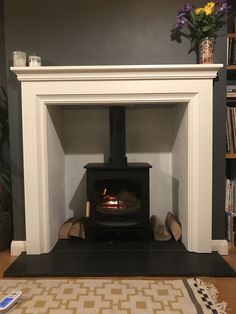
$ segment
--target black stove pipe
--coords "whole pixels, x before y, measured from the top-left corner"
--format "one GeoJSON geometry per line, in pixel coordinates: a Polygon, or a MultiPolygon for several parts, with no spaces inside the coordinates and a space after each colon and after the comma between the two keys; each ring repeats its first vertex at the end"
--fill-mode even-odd
{"type": "Polygon", "coordinates": [[[126,141],[125,120],[125,106],[112,106],[109,108],[110,120],[110,154],[109,163],[111,166],[120,167],[124,167],[127,165],[126,148],[126,141]]]}

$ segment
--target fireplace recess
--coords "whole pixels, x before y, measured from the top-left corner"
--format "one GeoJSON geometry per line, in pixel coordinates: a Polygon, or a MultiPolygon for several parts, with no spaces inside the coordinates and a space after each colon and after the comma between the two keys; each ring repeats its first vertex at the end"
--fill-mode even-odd
{"type": "Polygon", "coordinates": [[[149,205],[149,170],[152,166],[147,163],[127,163],[125,137],[125,106],[112,106],[109,108],[110,120],[110,157],[108,163],[90,163],[85,165],[87,177],[87,198],[90,204],[90,217],[87,217],[85,225],[86,233],[86,238],[90,241],[95,240],[98,235],[108,233],[109,231],[109,236],[113,235],[134,234],[141,239],[147,240],[150,234],[149,225],[149,218],[150,214],[149,205]]]}

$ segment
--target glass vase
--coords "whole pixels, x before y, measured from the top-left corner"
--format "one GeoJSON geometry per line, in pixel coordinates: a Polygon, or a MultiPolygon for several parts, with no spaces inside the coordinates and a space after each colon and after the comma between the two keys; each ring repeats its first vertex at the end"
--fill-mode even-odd
{"type": "Polygon", "coordinates": [[[208,38],[208,37],[203,39],[199,42],[198,53],[198,63],[201,64],[210,64],[214,63],[214,59],[215,55],[214,51],[215,49],[215,39],[213,38],[208,38]]]}

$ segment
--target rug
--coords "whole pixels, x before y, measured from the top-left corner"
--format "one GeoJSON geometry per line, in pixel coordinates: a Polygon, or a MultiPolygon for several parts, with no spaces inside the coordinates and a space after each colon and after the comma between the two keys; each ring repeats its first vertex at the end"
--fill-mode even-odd
{"type": "Polygon", "coordinates": [[[34,313],[41,314],[113,314],[117,313],[122,314],[134,314],[173,313],[194,314],[208,313],[221,314],[226,313],[226,302],[217,303],[217,291],[213,285],[204,283],[202,280],[195,278],[190,279],[174,280],[118,279],[42,279],[38,280],[34,279],[30,280],[18,279],[4,279],[0,280],[0,298],[6,296],[11,290],[16,289],[22,290],[22,300],[12,307],[8,313],[21,314],[30,314],[34,313]]]}

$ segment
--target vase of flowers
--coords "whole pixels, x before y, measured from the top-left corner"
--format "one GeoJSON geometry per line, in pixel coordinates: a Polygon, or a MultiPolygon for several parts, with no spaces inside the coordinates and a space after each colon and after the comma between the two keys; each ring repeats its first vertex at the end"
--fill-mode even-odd
{"type": "Polygon", "coordinates": [[[197,52],[198,59],[198,63],[214,63],[214,51],[217,34],[218,30],[226,23],[225,18],[230,8],[226,0],[216,0],[218,1],[208,2],[204,7],[196,7],[191,4],[185,4],[178,12],[176,22],[174,26],[171,31],[171,39],[178,42],[182,42],[182,36],[190,40],[190,46],[189,53],[193,51],[197,52]]]}

